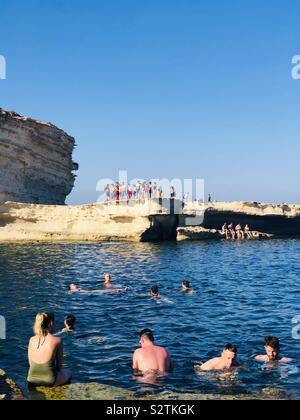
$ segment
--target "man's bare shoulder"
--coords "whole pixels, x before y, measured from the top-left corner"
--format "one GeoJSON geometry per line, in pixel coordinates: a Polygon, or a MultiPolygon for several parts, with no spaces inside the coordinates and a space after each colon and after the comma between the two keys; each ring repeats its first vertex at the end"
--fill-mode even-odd
{"type": "Polygon", "coordinates": [[[51,335],[51,339],[52,343],[58,346],[58,345],[62,345],[63,341],[61,337],[58,337],[51,335]]]}
{"type": "Polygon", "coordinates": [[[158,346],[154,346],[155,349],[163,353],[164,353],[168,354],[168,350],[164,347],[158,346]]]}
{"type": "Polygon", "coordinates": [[[293,362],[293,359],[291,358],[283,357],[280,361],[280,363],[289,363],[293,362]]]}
{"type": "Polygon", "coordinates": [[[262,362],[266,362],[268,361],[268,357],[265,355],[257,355],[255,358],[256,361],[262,362]]]}
{"type": "Polygon", "coordinates": [[[221,358],[219,356],[218,358],[214,358],[210,360],[202,365],[201,364],[200,370],[204,371],[213,370],[217,368],[219,363],[220,363],[221,358]]]}

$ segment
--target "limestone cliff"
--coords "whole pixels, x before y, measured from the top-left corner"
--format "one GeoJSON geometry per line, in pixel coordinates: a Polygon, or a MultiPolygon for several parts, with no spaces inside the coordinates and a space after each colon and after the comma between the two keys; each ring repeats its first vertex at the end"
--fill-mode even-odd
{"type": "Polygon", "coordinates": [[[77,165],[72,162],[72,154],[75,144],[75,139],[50,123],[45,123],[21,116],[12,112],[7,112],[0,108],[0,201],[8,201],[42,204],[64,204],[66,197],[71,191],[74,185],[75,177],[73,171],[77,169],[77,165]]]}
{"type": "Polygon", "coordinates": [[[153,241],[176,240],[178,222],[177,215],[159,214],[155,204],[150,202],[127,205],[115,205],[95,204],[74,206],[38,205],[7,202],[0,204],[0,241],[13,241],[17,240],[26,241],[38,240],[43,241],[108,241],[113,240],[140,241],[144,242],[153,241]]]}
{"type": "Polygon", "coordinates": [[[0,203],[0,242],[7,241],[101,241],[118,240],[150,242],[154,241],[179,240],[196,240],[221,239],[220,230],[224,222],[238,224],[248,223],[252,231],[256,231],[255,238],[263,238],[300,237],[300,205],[272,205],[253,203],[217,203],[206,205],[205,209],[194,203],[186,207],[183,215],[169,214],[154,200],[153,200],[139,203],[102,204],[95,204],[74,206],[22,204],[11,202],[0,203]],[[187,224],[193,220],[193,215],[198,214],[204,211],[203,223],[196,226],[187,224]]]}

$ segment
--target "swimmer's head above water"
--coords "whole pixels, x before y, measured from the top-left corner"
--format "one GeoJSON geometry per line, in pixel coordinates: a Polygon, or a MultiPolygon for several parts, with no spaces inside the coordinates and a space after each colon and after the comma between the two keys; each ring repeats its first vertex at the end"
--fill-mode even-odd
{"type": "Polygon", "coordinates": [[[64,320],[64,325],[66,330],[69,331],[74,331],[75,329],[76,317],[73,315],[67,315],[64,320]]]}
{"type": "Polygon", "coordinates": [[[159,290],[157,285],[155,285],[151,287],[151,296],[154,297],[159,297],[159,290]]]}
{"type": "Polygon", "coordinates": [[[190,285],[190,281],[186,280],[185,279],[182,283],[182,289],[185,290],[189,290],[191,289],[190,285]]]}
{"type": "Polygon", "coordinates": [[[220,357],[218,357],[214,358],[203,364],[199,366],[195,366],[196,369],[202,371],[216,371],[227,370],[232,368],[236,366],[238,366],[237,359],[237,347],[232,344],[228,344],[224,346],[223,351],[220,357]]]}
{"type": "Polygon", "coordinates": [[[279,357],[280,346],[280,342],[278,338],[273,336],[266,336],[264,340],[264,346],[268,359],[271,361],[277,360],[279,357]]]}
{"type": "Polygon", "coordinates": [[[111,279],[111,275],[108,273],[106,273],[104,274],[105,282],[104,284],[107,286],[112,285],[111,279]]]}
{"type": "Polygon", "coordinates": [[[224,346],[224,348],[221,357],[222,358],[225,365],[228,369],[235,365],[237,358],[237,346],[232,344],[228,344],[224,346]]]}
{"type": "Polygon", "coordinates": [[[144,347],[152,343],[153,344],[155,340],[154,337],[153,332],[149,329],[143,329],[139,334],[140,338],[140,342],[141,347],[144,347]]]}
{"type": "Polygon", "coordinates": [[[79,290],[79,288],[74,284],[70,284],[68,287],[68,291],[71,292],[78,292],[79,290]]]}
{"type": "Polygon", "coordinates": [[[281,357],[280,352],[280,342],[278,338],[274,336],[269,336],[265,337],[264,342],[265,354],[256,356],[256,360],[261,362],[268,363],[288,363],[292,362],[292,359],[290,358],[285,357],[281,357]]]}

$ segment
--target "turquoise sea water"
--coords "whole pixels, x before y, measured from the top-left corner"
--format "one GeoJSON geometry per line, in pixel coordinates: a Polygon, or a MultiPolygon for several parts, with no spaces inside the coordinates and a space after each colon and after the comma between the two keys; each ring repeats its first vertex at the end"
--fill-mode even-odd
{"type": "Polygon", "coordinates": [[[7,323],[7,340],[0,340],[0,366],[26,390],[27,345],[35,315],[39,310],[51,310],[55,312],[58,329],[62,327],[64,315],[71,313],[78,318],[77,333],[64,338],[65,364],[73,370],[73,382],[98,382],[143,392],[164,388],[179,391],[229,393],[259,392],[266,388],[283,390],[293,398],[300,398],[300,342],[297,338],[297,326],[291,320],[300,313],[300,240],[269,240],[238,243],[216,242],[195,242],[152,244],[118,243],[88,244],[0,244],[0,315],[5,316],[7,323]],[[168,347],[175,364],[174,372],[154,385],[145,385],[133,379],[131,369],[132,354],[138,345],[138,331],[144,328],[153,328],[158,344],[168,347]],[[240,371],[234,379],[222,380],[216,375],[198,375],[193,368],[195,363],[218,355],[227,342],[236,343],[239,349],[240,371]],[[253,356],[263,352],[263,337],[270,334],[278,336],[282,342],[282,354],[295,359],[290,365],[269,368],[254,361],[253,356]],[[118,295],[69,294],[66,286],[72,282],[86,289],[102,288],[103,272],[110,272],[115,283],[130,287],[127,292],[118,295]],[[158,301],[149,299],[149,289],[154,284],[158,284],[165,299],[158,301]],[[185,277],[191,281],[195,293],[183,294],[180,290],[181,282],[185,277]],[[293,327],[295,338],[291,337],[293,327]]]}

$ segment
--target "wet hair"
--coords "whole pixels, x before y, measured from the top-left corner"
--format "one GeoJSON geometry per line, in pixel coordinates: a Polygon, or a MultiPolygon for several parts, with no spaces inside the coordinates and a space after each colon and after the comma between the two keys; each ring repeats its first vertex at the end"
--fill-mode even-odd
{"type": "Polygon", "coordinates": [[[151,341],[152,342],[156,341],[154,340],[154,336],[152,330],[148,329],[145,329],[141,331],[139,335],[140,335],[140,338],[145,338],[151,341]]]}
{"type": "Polygon", "coordinates": [[[54,318],[54,313],[50,312],[43,312],[37,314],[33,328],[34,333],[37,335],[42,336],[46,336],[48,333],[50,328],[50,324],[55,322],[54,321],[55,317],[54,318]]]}
{"type": "Polygon", "coordinates": [[[155,295],[157,295],[159,291],[158,288],[158,287],[159,286],[155,285],[151,287],[151,292],[155,295]]]}
{"type": "Polygon", "coordinates": [[[74,325],[76,321],[76,317],[73,315],[67,315],[64,320],[68,328],[73,329],[74,327],[74,325]]]}
{"type": "Polygon", "coordinates": [[[235,354],[237,354],[237,346],[233,344],[227,344],[224,346],[224,350],[227,350],[235,354]]]}
{"type": "Polygon", "coordinates": [[[186,280],[184,280],[182,284],[184,286],[187,288],[190,288],[190,281],[186,280]]]}
{"type": "Polygon", "coordinates": [[[264,346],[267,346],[272,348],[278,351],[280,348],[280,342],[278,338],[274,336],[266,336],[264,340],[264,346]]]}

